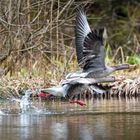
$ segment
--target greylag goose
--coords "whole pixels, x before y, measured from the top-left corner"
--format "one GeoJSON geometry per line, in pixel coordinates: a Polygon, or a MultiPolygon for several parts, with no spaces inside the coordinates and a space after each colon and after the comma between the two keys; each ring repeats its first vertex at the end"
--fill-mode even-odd
{"type": "Polygon", "coordinates": [[[92,78],[98,78],[105,77],[111,74],[112,72],[125,69],[129,69],[129,65],[127,64],[123,64],[115,66],[107,66],[105,63],[105,59],[106,55],[105,51],[104,44],[106,38],[105,33],[106,35],[106,30],[105,28],[95,29],[91,30],[88,23],[85,13],[80,9],[79,10],[78,8],[76,17],[75,36],[75,41],[78,64],[82,69],[82,71],[77,72],[68,74],[66,77],[66,79],[77,77],[92,78]]]}
{"type": "Polygon", "coordinates": [[[106,92],[106,91],[102,89],[97,85],[95,84],[99,83],[108,82],[120,81],[122,79],[116,79],[115,77],[111,76],[110,77],[98,78],[99,79],[87,78],[82,78],[72,79],[65,82],[62,85],[49,88],[43,89],[41,91],[38,95],[38,96],[47,97],[50,95],[62,97],[64,97],[70,101],[72,103],[76,103],[80,105],[85,105],[85,103],[80,101],[81,100],[73,100],[74,98],[75,97],[81,94],[83,91],[88,90],[93,91],[93,90],[98,93],[99,93],[103,94],[102,93],[106,92]]]}

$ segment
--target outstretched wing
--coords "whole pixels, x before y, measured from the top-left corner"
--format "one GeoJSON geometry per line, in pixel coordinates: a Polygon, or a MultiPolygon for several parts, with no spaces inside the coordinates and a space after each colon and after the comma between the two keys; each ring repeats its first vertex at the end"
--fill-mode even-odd
{"type": "Polygon", "coordinates": [[[78,8],[76,17],[76,21],[75,25],[76,23],[75,30],[75,40],[76,50],[78,63],[81,68],[82,66],[82,64],[83,60],[82,62],[83,56],[83,47],[85,38],[91,31],[91,30],[88,23],[85,13],[80,9],[79,10],[78,8]]]}
{"type": "Polygon", "coordinates": [[[104,28],[100,28],[102,29],[95,29],[88,34],[85,38],[83,46],[83,56],[82,60],[84,64],[83,70],[87,71],[87,70],[91,68],[96,70],[97,69],[105,68],[105,55],[104,40],[103,41],[104,28]]]}

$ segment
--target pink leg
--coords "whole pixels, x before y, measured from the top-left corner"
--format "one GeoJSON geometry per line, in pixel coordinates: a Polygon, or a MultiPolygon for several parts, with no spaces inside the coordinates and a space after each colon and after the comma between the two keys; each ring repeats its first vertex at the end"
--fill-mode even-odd
{"type": "Polygon", "coordinates": [[[81,106],[85,106],[86,105],[84,101],[80,100],[70,100],[69,102],[73,104],[75,103],[81,106]]]}

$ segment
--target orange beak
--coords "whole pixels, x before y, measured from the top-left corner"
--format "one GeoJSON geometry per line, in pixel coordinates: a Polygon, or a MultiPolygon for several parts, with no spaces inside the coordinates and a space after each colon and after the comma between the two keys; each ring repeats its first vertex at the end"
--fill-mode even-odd
{"type": "Polygon", "coordinates": [[[44,97],[47,98],[52,95],[48,93],[46,93],[41,91],[41,92],[38,93],[39,98],[40,97],[44,97]]]}

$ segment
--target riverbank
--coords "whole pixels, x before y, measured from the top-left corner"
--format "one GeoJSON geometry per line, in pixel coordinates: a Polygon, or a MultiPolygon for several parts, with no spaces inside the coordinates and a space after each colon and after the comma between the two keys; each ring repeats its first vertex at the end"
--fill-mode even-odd
{"type": "MultiPolygon", "coordinates": [[[[6,77],[1,77],[0,84],[0,96],[1,98],[5,98],[14,96],[18,97],[25,94],[24,93],[24,92],[29,89],[33,90],[45,88],[57,85],[59,84],[60,80],[56,80],[48,78],[47,77],[47,76],[42,77],[36,76],[38,77],[12,77],[4,76],[6,77]]],[[[136,70],[132,71],[123,71],[117,72],[112,75],[117,76],[123,76],[125,79],[120,82],[108,83],[107,86],[111,87],[111,90],[108,91],[110,97],[111,96],[136,96],[140,94],[140,70],[138,67],[136,70]]]]}

